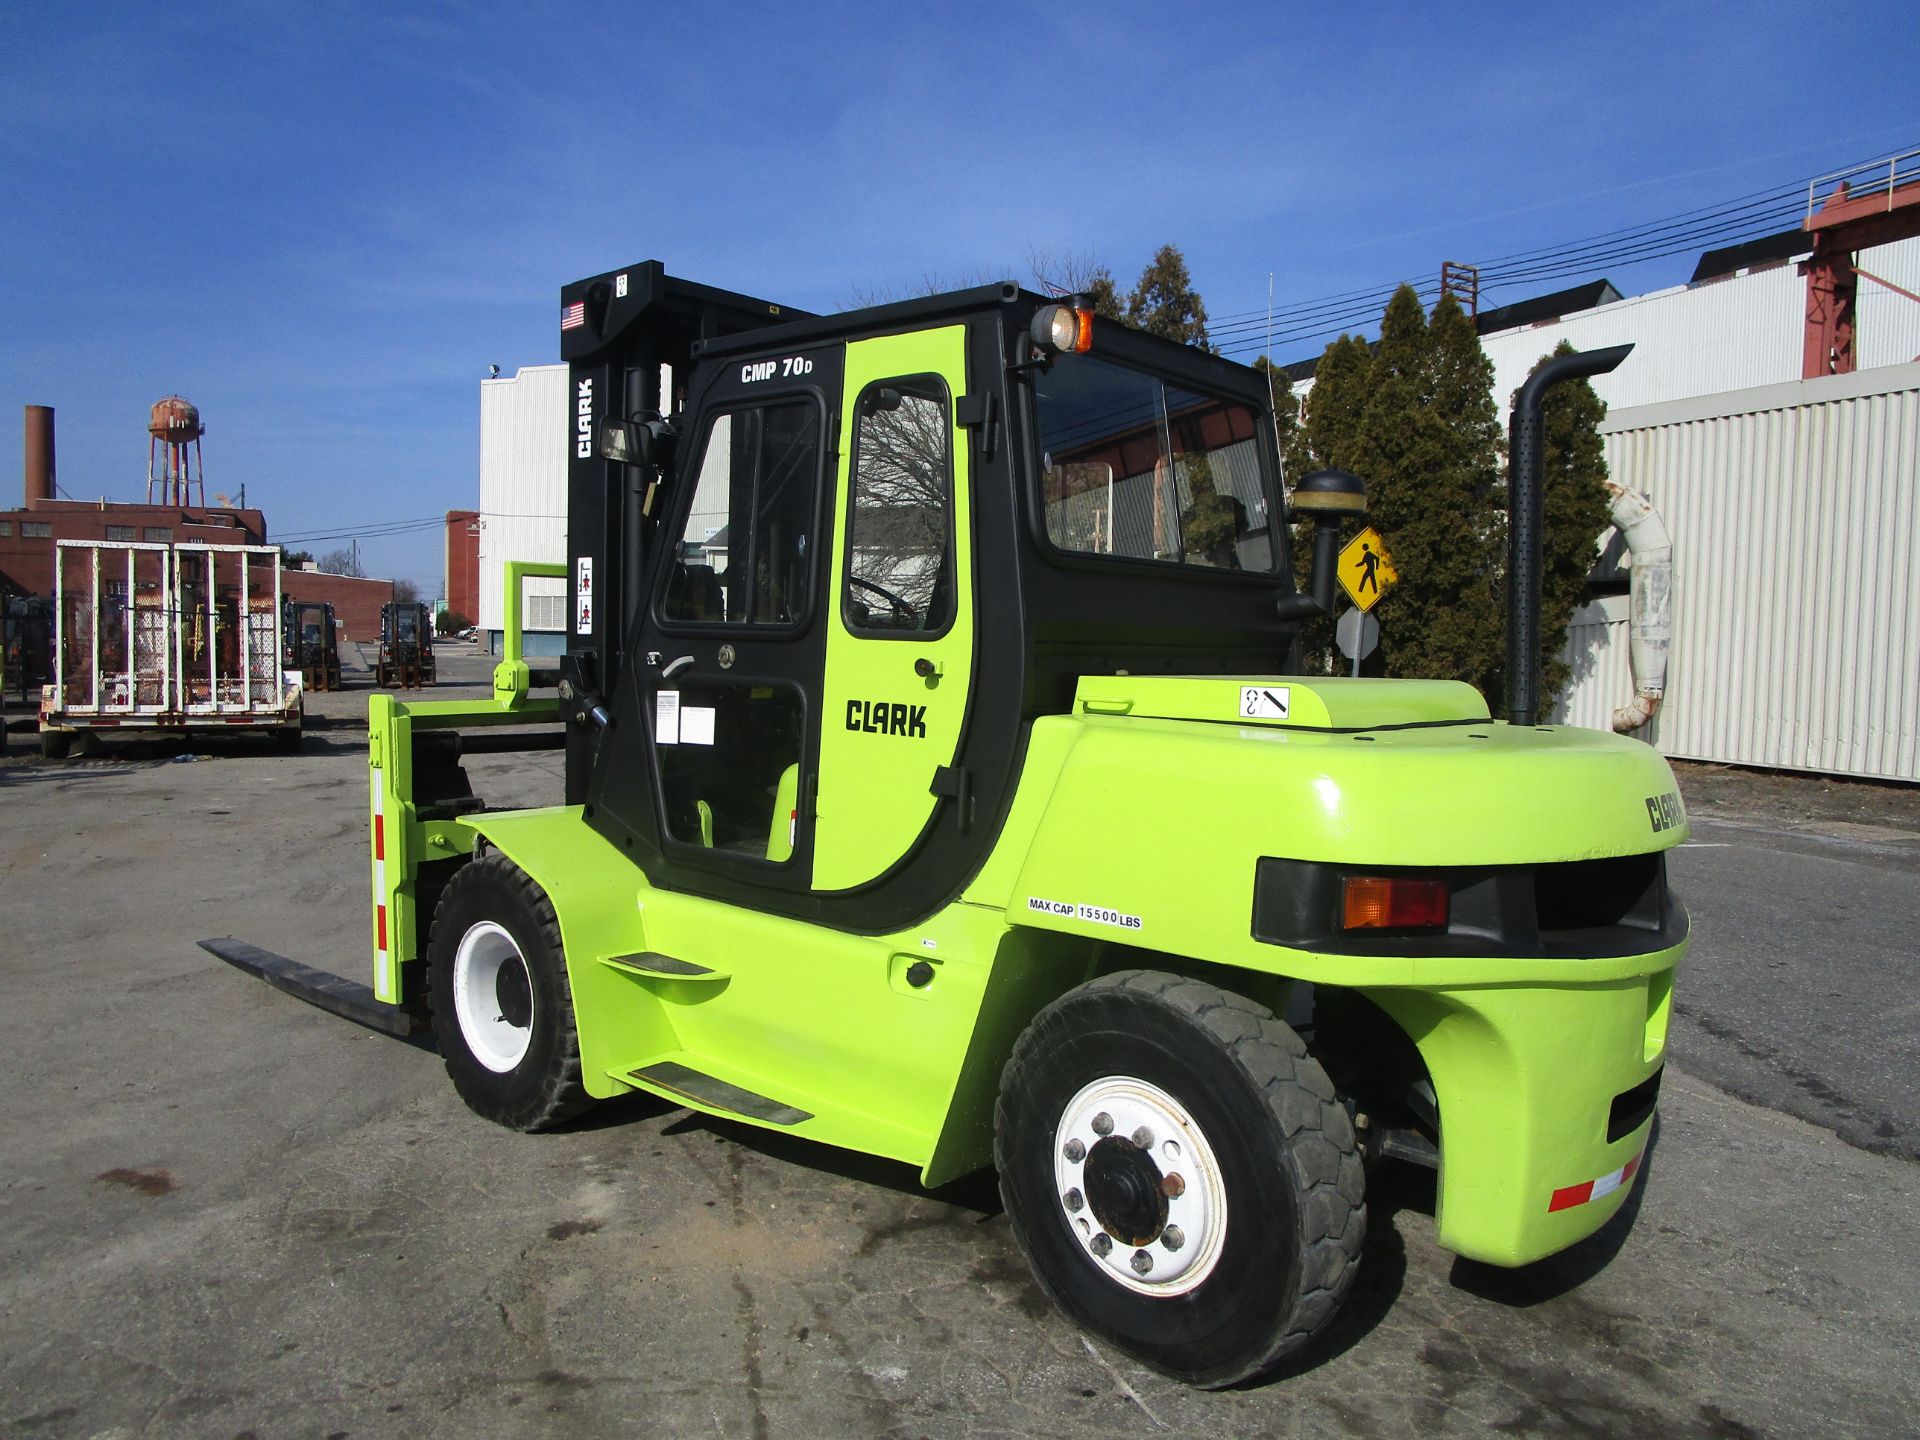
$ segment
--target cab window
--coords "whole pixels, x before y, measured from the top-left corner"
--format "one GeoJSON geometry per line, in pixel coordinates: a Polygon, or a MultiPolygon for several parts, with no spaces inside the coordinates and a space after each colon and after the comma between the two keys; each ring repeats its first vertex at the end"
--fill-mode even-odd
{"type": "Polygon", "coordinates": [[[937,376],[916,376],[867,386],[855,406],[843,615],[852,632],[885,637],[944,632],[954,614],[950,404],[945,386],[937,376]]]}
{"type": "Polygon", "coordinates": [[[1047,537],[1060,551],[1158,561],[1230,571],[1272,572],[1276,567],[1271,527],[1274,508],[1259,459],[1258,414],[1244,402],[1210,396],[1088,354],[1062,358],[1034,380],[1041,463],[1041,500],[1047,537]]]}
{"type": "Polygon", "coordinates": [[[673,548],[660,614],[668,622],[737,626],[793,627],[805,618],[812,566],[821,452],[818,410],[811,400],[794,400],[723,412],[712,422],[695,469],[691,504],[673,548]]]}

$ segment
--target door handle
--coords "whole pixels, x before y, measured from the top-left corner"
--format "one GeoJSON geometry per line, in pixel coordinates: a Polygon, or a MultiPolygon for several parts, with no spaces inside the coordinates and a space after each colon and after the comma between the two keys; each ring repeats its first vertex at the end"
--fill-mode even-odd
{"type": "Polygon", "coordinates": [[[925,657],[915,659],[914,668],[916,675],[926,680],[933,681],[942,676],[945,668],[942,661],[925,657]]]}
{"type": "Polygon", "coordinates": [[[661,671],[661,680],[669,679],[682,670],[693,664],[695,657],[690,654],[681,656],[672,661],[661,671]]]}

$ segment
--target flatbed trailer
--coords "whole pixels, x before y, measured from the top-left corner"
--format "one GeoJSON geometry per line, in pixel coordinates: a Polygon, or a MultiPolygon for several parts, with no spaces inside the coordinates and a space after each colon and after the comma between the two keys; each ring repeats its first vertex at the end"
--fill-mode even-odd
{"type": "Polygon", "coordinates": [[[39,728],[43,754],[54,757],[102,732],[194,733],[252,731],[269,734],[285,749],[299,746],[303,719],[303,689],[299,672],[284,668],[279,549],[271,546],[66,540],[56,542],[52,680],[41,689],[39,728]]]}

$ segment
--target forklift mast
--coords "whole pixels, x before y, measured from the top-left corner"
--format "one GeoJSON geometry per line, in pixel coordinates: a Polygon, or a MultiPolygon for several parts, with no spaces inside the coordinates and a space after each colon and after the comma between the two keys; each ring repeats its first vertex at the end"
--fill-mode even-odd
{"type": "MultiPolygon", "coordinates": [[[[636,469],[598,457],[597,428],[605,418],[672,418],[681,410],[694,347],[702,341],[810,316],[807,312],[669,276],[659,260],[567,284],[561,291],[561,352],[570,369],[571,416],[568,480],[568,639],[560,673],[576,695],[587,697],[611,696],[624,671],[626,638],[651,564],[656,516],[644,513],[646,491],[636,469]]],[[[590,727],[569,726],[564,797],[569,805],[586,801],[597,732],[590,727]]]]}

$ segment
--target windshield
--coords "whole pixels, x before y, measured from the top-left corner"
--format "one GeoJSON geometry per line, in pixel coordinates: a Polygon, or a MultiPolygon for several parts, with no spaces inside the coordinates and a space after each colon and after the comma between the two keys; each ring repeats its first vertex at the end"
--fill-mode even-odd
{"type": "Polygon", "coordinates": [[[1215,398],[1088,355],[1063,356],[1034,380],[1042,468],[1041,487],[1047,537],[1066,551],[1158,560],[1228,570],[1270,573],[1277,567],[1270,525],[1273,509],[1258,458],[1258,412],[1243,402],[1215,398]]]}
{"type": "Polygon", "coordinates": [[[396,610],[394,618],[396,635],[399,640],[406,641],[416,639],[418,629],[418,617],[416,607],[404,606],[396,610]]]}

